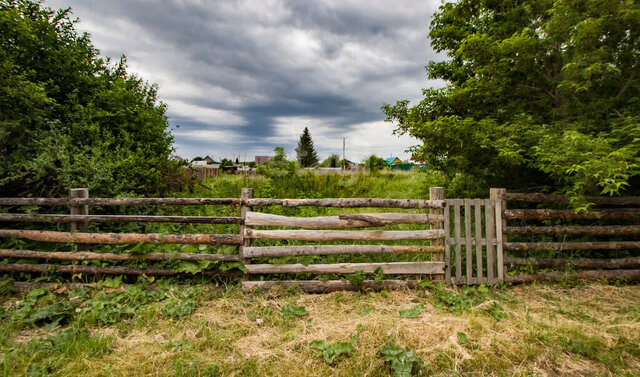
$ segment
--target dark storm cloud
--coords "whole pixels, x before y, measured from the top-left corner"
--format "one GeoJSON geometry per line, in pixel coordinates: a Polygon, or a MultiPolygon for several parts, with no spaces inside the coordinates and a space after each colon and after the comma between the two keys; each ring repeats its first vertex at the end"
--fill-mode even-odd
{"type": "Polygon", "coordinates": [[[218,157],[248,153],[250,158],[255,154],[267,153],[277,145],[284,145],[291,153],[301,129],[308,125],[321,156],[335,152],[338,139],[348,137],[350,159],[359,160],[365,154],[399,154],[414,142],[407,138],[399,139],[391,135],[392,126],[382,123],[381,105],[403,99],[418,99],[422,88],[437,84],[426,80],[423,66],[437,55],[429,49],[426,37],[429,18],[440,2],[405,0],[381,1],[187,1],[86,1],[55,1],[45,3],[53,7],[72,7],[74,15],[80,18],[79,30],[90,32],[93,43],[107,56],[127,55],[130,70],[146,80],[160,84],[159,96],[167,105],[178,153],[187,157],[208,154],[218,157]]]}

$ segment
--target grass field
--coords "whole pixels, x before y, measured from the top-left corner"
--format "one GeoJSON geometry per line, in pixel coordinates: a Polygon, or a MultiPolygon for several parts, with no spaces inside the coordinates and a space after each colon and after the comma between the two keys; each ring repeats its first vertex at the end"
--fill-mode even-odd
{"type": "MultiPolygon", "coordinates": [[[[96,287],[73,290],[54,281],[68,281],[69,276],[45,275],[0,276],[0,375],[60,376],[83,375],[110,376],[148,375],[171,376],[387,376],[436,375],[640,375],[640,286],[598,283],[585,284],[564,282],[512,287],[450,289],[426,280],[420,289],[388,292],[339,292],[322,295],[307,295],[294,291],[244,295],[233,281],[216,286],[202,276],[168,280],[137,277],[76,276],[76,281],[95,283],[96,287]],[[11,279],[47,282],[44,287],[22,293],[10,292],[11,279]]],[[[239,197],[242,187],[254,187],[256,197],[294,198],[339,197],[428,198],[428,188],[440,183],[430,174],[314,175],[310,173],[267,177],[225,176],[209,180],[193,191],[176,193],[175,197],[239,197]]],[[[237,225],[117,224],[94,228],[99,231],[185,233],[201,232],[238,233],[237,225]]],[[[271,258],[263,262],[327,263],[345,261],[429,260],[430,254],[396,255],[271,258]]],[[[156,245],[96,246],[94,251],[134,252],[236,252],[235,247],[156,245]]],[[[188,206],[171,208],[117,209],[155,214],[237,216],[239,209],[227,206],[188,206]]],[[[292,216],[319,216],[366,209],[298,208],[273,207],[269,211],[292,216]]],[[[157,263],[138,261],[130,265],[171,268],[181,271],[196,271],[210,267],[172,261],[157,263]]],[[[44,246],[10,239],[3,247],[37,249],[44,246]]],[[[276,244],[280,241],[260,240],[257,244],[276,244]]],[[[414,225],[398,225],[397,229],[413,229],[414,225]]],[[[344,279],[350,276],[332,275],[326,278],[344,279]]],[[[301,274],[295,278],[315,278],[301,274]]]]}
{"type": "Polygon", "coordinates": [[[481,287],[461,291],[435,286],[413,291],[342,293],[311,295],[290,292],[245,295],[236,288],[223,292],[208,288],[168,288],[163,292],[144,291],[138,285],[128,289],[106,288],[96,291],[32,292],[26,295],[4,296],[0,371],[5,375],[85,375],[108,376],[146,375],[174,376],[376,376],[431,375],[636,375],[640,372],[640,287],[607,285],[599,283],[571,285],[565,284],[510,287],[488,290],[481,287]],[[74,304],[57,317],[45,308],[69,302],[74,304]],[[39,301],[27,311],[24,303],[34,297],[39,301]]]}

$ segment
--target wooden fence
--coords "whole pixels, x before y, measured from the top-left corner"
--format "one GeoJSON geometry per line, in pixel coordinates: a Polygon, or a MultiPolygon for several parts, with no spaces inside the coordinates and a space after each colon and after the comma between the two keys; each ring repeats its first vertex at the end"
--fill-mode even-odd
{"type": "MultiPolygon", "coordinates": [[[[70,232],[44,230],[0,229],[0,237],[12,237],[41,242],[57,242],[77,244],[135,244],[139,243],[239,245],[239,254],[153,253],[140,255],[77,251],[0,250],[0,257],[43,260],[74,261],[100,260],[123,261],[145,260],[158,261],[166,260],[243,262],[248,275],[289,274],[309,273],[316,274],[341,274],[381,272],[386,275],[415,275],[444,276],[445,261],[392,262],[385,263],[281,264],[253,264],[251,259],[314,255],[404,253],[429,253],[442,254],[444,236],[442,211],[446,204],[443,200],[410,200],[375,198],[278,199],[254,198],[252,189],[243,189],[241,198],[89,198],[87,189],[71,190],[69,198],[0,198],[0,206],[69,206],[71,214],[46,214],[0,213],[0,222],[14,222],[70,223],[70,232]],[[110,222],[162,222],[208,224],[239,224],[239,234],[185,234],[129,233],[87,233],[87,224],[110,222]],[[148,205],[229,205],[240,207],[240,217],[119,215],[89,215],[90,205],[105,206],[148,205]],[[379,208],[418,209],[420,213],[394,212],[349,213],[322,217],[290,217],[258,212],[253,209],[269,206],[279,206],[290,208],[307,206],[349,208],[379,208]],[[257,239],[321,242],[340,241],[417,241],[420,245],[375,244],[352,244],[340,245],[322,244],[279,246],[253,246],[252,241],[257,239]],[[398,224],[420,224],[420,230],[357,229],[384,227],[398,224]],[[440,245],[428,245],[431,240],[441,240],[440,245]],[[282,230],[271,227],[301,228],[282,230]]],[[[75,264],[0,264],[0,272],[44,272],[148,275],[178,275],[175,271],[168,269],[115,266],[100,267],[75,264]]],[[[302,288],[308,291],[320,291],[362,288],[344,281],[301,281],[302,288]]],[[[385,287],[414,286],[418,280],[364,281],[364,287],[385,287]]],[[[248,290],[275,284],[267,281],[244,281],[243,286],[248,290]]],[[[244,276],[236,272],[206,270],[205,276],[244,276]]],[[[437,194],[442,199],[442,189],[436,189],[437,194]]],[[[286,286],[297,282],[277,282],[286,286]]]]}
{"type": "MultiPolygon", "coordinates": [[[[640,209],[619,207],[640,205],[640,198],[590,198],[596,204],[610,207],[579,214],[571,209],[507,209],[507,204],[517,202],[549,202],[556,206],[568,203],[567,198],[553,195],[508,193],[503,189],[491,189],[489,199],[444,199],[443,188],[432,188],[430,200],[371,198],[280,199],[254,198],[252,189],[243,189],[241,198],[90,198],[86,189],[72,189],[68,198],[0,198],[0,206],[68,206],[71,214],[0,213],[0,222],[70,223],[69,231],[0,229],[0,237],[12,237],[40,242],[55,242],[77,244],[135,244],[140,243],[238,245],[238,254],[165,253],[155,252],[144,254],[91,252],[86,250],[48,251],[1,249],[0,258],[33,259],[39,261],[71,261],[76,264],[32,264],[18,263],[0,264],[0,272],[62,273],[152,275],[172,276],[180,274],[171,269],[81,265],[78,261],[101,260],[117,261],[162,260],[243,262],[246,273],[207,269],[202,275],[242,277],[275,274],[351,274],[357,272],[407,276],[411,275],[426,276],[453,284],[493,284],[503,281],[522,282],[559,277],[559,273],[510,275],[505,270],[524,264],[543,267],[559,267],[569,263],[576,268],[603,269],[576,272],[576,276],[585,278],[602,277],[640,279],[640,257],[595,259],[591,258],[521,258],[517,254],[529,250],[627,250],[640,248],[640,241],[623,239],[612,241],[510,242],[507,237],[531,237],[535,235],[593,236],[622,237],[640,235],[640,209]],[[88,208],[94,206],[160,205],[228,205],[240,208],[238,217],[122,215],[91,215],[88,208]],[[88,223],[135,222],[238,225],[239,232],[234,234],[88,233],[88,223]],[[254,264],[252,259],[307,256],[394,254],[399,253],[421,253],[420,261],[372,263],[291,264],[254,264]],[[348,213],[319,217],[297,217],[276,215],[257,210],[268,206],[297,207],[375,208],[410,209],[414,212],[380,212],[348,213]],[[278,246],[255,246],[253,240],[272,239],[297,244],[278,246]],[[391,230],[383,228],[400,224],[419,224],[415,230],[391,230]],[[596,225],[558,225],[558,221],[597,221],[596,225]],[[528,221],[543,222],[553,220],[555,225],[512,225],[528,221]],[[602,220],[623,221],[621,225],[600,225],[602,220]],[[347,244],[325,244],[334,241],[354,241],[347,244]],[[410,245],[394,243],[398,241],[412,241],[410,245]],[[376,244],[360,244],[368,241],[376,244]]],[[[413,287],[419,280],[399,279],[395,280],[366,281],[360,286],[341,280],[243,281],[244,290],[267,289],[275,285],[299,285],[304,291],[321,292],[342,289],[413,287]]]]}

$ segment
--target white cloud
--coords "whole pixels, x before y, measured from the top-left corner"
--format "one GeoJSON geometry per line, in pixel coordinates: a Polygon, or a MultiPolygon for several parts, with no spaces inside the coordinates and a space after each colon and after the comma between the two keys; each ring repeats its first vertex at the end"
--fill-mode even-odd
{"type": "Polygon", "coordinates": [[[173,100],[168,103],[168,112],[169,117],[173,117],[200,123],[212,126],[224,126],[241,125],[246,124],[246,121],[238,114],[232,111],[211,108],[194,105],[178,100],[173,100]]]}

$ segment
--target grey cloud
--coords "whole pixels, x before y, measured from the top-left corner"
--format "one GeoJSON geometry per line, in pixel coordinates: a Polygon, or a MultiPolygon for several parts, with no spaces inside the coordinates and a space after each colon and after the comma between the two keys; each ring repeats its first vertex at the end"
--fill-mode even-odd
{"type": "MultiPolygon", "coordinates": [[[[171,126],[176,128],[176,145],[178,153],[191,157],[212,152],[207,148],[216,149],[222,155],[246,151],[270,150],[275,145],[262,141],[276,134],[276,120],[285,117],[303,117],[315,120],[332,128],[321,134],[331,136],[354,130],[361,124],[384,119],[379,109],[383,102],[420,98],[422,88],[441,84],[428,81],[423,68],[429,59],[440,59],[429,47],[426,37],[428,21],[440,2],[404,0],[384,1],[209,1],[141,1],[53,0],[45,3],[53,7],[71,6],[75,16],[80,17],[79,29],[92,33],[92,39],[103,54],[114,56],[127,55],[132,69],[146,79],[160,84],[160,96],[167,103],[171,126]],[[229,142],[222,140],[201,141],[186,137],[179,131],[216,131],[229,134],[229,142]],[[185,103],[191,105],[185,109],[215,109],[190,116],[177,106],[185,103]],[[238,116],[245,122],[223,123],[238,116]]],[[[391,125],[386,125],[386,132],[391,139],[391,125]]],[[[285,145],[291,152],[295,145],[285,145]]],[[[331,150],[320,150],[322,156],[331,150]]]]}

